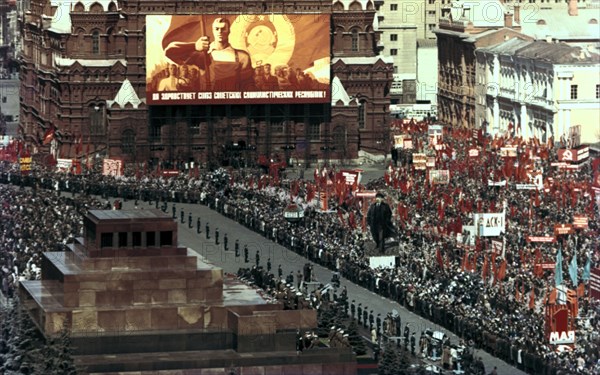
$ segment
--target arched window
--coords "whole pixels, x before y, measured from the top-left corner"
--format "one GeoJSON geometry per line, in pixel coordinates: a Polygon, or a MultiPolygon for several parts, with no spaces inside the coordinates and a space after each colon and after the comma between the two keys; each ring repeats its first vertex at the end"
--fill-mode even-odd
{"type": "Polygon", "coordinates": [[[334,147],[339,151],[345,151],[346,147],[347,139],[347,132],[345,127],[343,126],[336,126],[333,131],[333,139],[334,147]]]}
{"type": "Polygon", "coordinates": [[[358,52],[359,50],[359,36],[358,31],[357,29],[353,29],[351,33],[352,33],[352,42],[351,47],[353,52],[358,52]]]}
{"type": "Polygon", "coordinates": [[[99,37],[99,32],[96,30],[92,32],[92,53],[95,54],[99,54],[100,50],[99,46],[100,42],[99,37]]]}
{"type": "Polygon", "coordinates": [[[92,104],[89,109],[90,117],[90,135],[105,135],[105,109],[104,105],[92,104]]]}
{"type": "Polygon", "coordinates": [[[358,121],[359,129],[364,129],[366,126],[366,121],[365,123],[366,117],[366,101],[362,100],[359,105],[358,108],[358,121]]]}
{"type": "Polygon", "coordinates": [[[121,151],[125,154],[132,154],[134,153],[135,141],[135,134],[134,130],[130,129],[127,129],[122,132],[121,137],[121,151]]]}

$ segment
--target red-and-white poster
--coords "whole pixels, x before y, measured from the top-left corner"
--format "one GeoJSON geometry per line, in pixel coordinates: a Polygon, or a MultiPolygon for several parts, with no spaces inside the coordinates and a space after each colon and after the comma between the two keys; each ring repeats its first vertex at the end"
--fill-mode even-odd
{"type": "Polygon", "coordinates": [[[503,256],[504,258],[504,246],[503,241],[493,240],[491,241],[492,249],[496,255],[497,254],[499,256],[503,256]]]}
{"type": "Polygon", "coordinates": [[[363,170],[361,169],[351,169],[353,170],[346,169],[342,169],[344,170],[340,170],[340,172],[342,176],[345,180],[345,184],[349,186],[353,186],[353,185],[357,186],[360,184],[363,170]]]}
{"type": "Polygon", "coordinates": [[[590,279],[590,296],[595,299],[600,300],[600,268],[593,268],[592,270],[591,268],[590,279]]]}
{"type": "Polygon", "coordinates": [[[573,218],[573,227],[579,229],[583,229],[588,228],[588,217],[584,215],[574,215],[573,218]]]}
{"type": "Polygon", "coordinates": [[[103,159],[103,167],[102,171],[103,175],[117,176],[121,176],[122,174],[122,162],[121,160],[113,159],[103,159]]]}
{"type": "Polygon", "coordinates": [[[426,154],[420,153],[415,153],[413,154],[412,155],[414,168],[418,170],[426,170],[427,158],[426,154]]]}

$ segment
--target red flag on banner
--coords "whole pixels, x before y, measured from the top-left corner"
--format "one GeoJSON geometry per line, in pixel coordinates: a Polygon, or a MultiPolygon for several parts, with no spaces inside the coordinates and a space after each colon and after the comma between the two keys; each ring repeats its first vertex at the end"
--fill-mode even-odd
{"type": "Polygon", "coordinates": [[[441,251],[439,247],[438,248],[436,252],[436,259],[439,266],[443,271],[444,267],[441,251]]]}
{"type": "Polygon", "coordinates": [[[519,287],[516,283],[515,285],[515,301],[520,302],[521,300],[521,294],[519,288],[519,287]]]}

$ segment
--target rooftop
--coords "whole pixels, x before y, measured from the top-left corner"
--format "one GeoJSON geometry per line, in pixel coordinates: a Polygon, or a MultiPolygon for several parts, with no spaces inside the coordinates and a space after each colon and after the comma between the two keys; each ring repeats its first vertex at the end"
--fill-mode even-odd
{"type": "Polygon", "coordinates": [[[507,10],[502,1],[498,0],[466,1],[459,0],[451,2],[449,17],[450,21],[455,22],[467,22],[472,23],[474,27],[504,27],[504,15],[507,10]]]}
{"type": "Polygon", "coordinates": [[[515,53],[519,49],[531,43],[530,41],[526,41],[519,38],[512,38],[499,44],[498,44],[487,47],[478,48],[479,51],[487,52],[495,54],[506,55],[511,55],[515,53]]]}
{"type": "Polygon", "coordinates": [[[515,51],[515,55],[520,57],[546,61],[557,64],[586,63],[600,63],[599,55],[595,53],[591,53],[586,50],[579,47],[574,47],[564,43],[548,43],[544,41],[535,41],[530,43],[515,51]]]}
{"type": "Polygon", "coordinates": [[[146,210],[90,210],[88,214],[99,220],[127,220],[150,219],[171,219],[170,215],[166,214],[160,210],[154,209],[150,209],[146,210]]]}
{"type": "Polygon", "coordinates": [[[333,106],[340,101],[346,106],[352,101],[345,89],[340,79],[335,75],[331,84],[331,91],[332,95],[331,101],[333,106]]]}
{"type": "Polygon", "coordinates": [[[118,61],[124,66],[128,65],[125,59],[73,59],[67,58],[55,57],[55,62],[56,66],[63,67],[67,67],[71,66],[76,62],[85,67],[109,67],[115,65],[118,61]]]}
{"type": "Polygon", "coordinates": [[[342,60],[341,61],[347,64],[351,64],[364,65],[375,64],[379,59],[385,63],[393,64],[393,56],[386,56],[378,55],[380,56],[362,57],[339,57],[331,59],[331,63],[334,64],[338,61],[342,60]]]}
{"type": "Polygon", "coordinates": [[[129,102],[134,108],[138,108],[140,104],[145,103],[145,98],[144,100],[140,99],[131,83],[128,79],[125,79],[122,84],[121,87],[116,95],[114,100],[107,100],[107,106],[112,107],[114,103],[118,104],[121,108],[125,107],[129,102]]]}
{"type": "Polygon", "coordinates": [[[544,39],[551,36],[554,39],[563,40],[600,39],[600,28],[598,24],[600,17],[600,12],[596,9],[592,9],[578,8],[578,15],[574,16],[568,15],[567,10],[545,9],[540,9],[536,7],[522,7],[521,13],[522,27],[522,32],[531,36],[537,39],[544,39]]]}
{"type": "Polygon", "coordinates": [[[332,0],[332,4],[340,3],[344,6],[344,10],[349,10],[351,4],[355,2],[359,3],[361,6],[361,10],[366,10],[369,6],[369,9],[375,9],[372,1],[370,0],[332,0]]]}

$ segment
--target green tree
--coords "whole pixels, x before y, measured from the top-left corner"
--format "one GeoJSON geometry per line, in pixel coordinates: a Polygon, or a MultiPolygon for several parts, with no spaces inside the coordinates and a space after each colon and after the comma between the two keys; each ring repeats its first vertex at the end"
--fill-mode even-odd
{"type": "Polygon", "coordinates": [[[43,373],[50,374],[57,374],[74,375],[77,373],[72,356],[71,343],[69,333],[66,329],[63,329],[58,337],[48,339],[47,343],[43,349],[44,358],[43,367],[43,373]]]}
{"type": "Polygon", "coordinates": [[[0,360],[1,365],[0,369],[0,373],[8,375],[16,374],[23,375],[38,373],[38,365],[41,359],[41,353],[40,349],[43,345],[43,341],[41,336],[25,310],[21,306],[17,298],[5,312],[4,324],[2,326],[2,352],[0,360]]]}
{"type": "Polygon", "coordinates": [[[358,330],[358,326],[355,320],[352,320],[349,325],[348,329],[349,341],[353,349],[357,356],[363,355],[367,353],[367,349],[364,340],[361,336],[358,330]]]}
{"type": "Polygon", "coordinates": [[[378,366],[379,372],[378,370],[379,375],[398,375],[401,368],[399,354],[396,349],[394,345],[390,342],[388,342],[385,347],[384,351],[380,357],[380,361],[378,366]]]}

